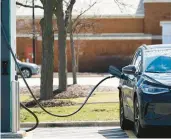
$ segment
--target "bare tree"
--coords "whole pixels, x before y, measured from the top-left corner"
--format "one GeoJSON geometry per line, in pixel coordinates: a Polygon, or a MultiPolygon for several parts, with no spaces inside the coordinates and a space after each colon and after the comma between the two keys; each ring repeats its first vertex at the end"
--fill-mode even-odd
{"type": "Polygon", "coordinates": [[[67,29],[69,25],[69,21],[71,14],[70,14],[76,1],[77,0],[70,0],[64,15],[64,8],[63,10],[64,5],[63,4],[64,0],[56,0],[56,10],[55,14],[57,18],[58,34],[58,46],[59,54],[58,52],[59,60],[59,71],[58,69],[59,77],[59,90],[61,91],[65,91],[67,88],[67,64],[66,49],[66,45],[67,29]]]}
{"type": "MultiPolygon", "coordinates": [[[[66,90],[67,86],[67,67],[66,48],[66,41],[67,31],[66,31],[69,24],[69,19],[71,14],[70,14],[74,5],[76,1],[77,0],[70,0],[70,1],[66,9],[65,14],[64,13],[63,4],[64,0],[53,0],[53,2],[51,1],[51,3],[53,3],[54,7],[52,6],[51,5],[47,7],[50,12],[50,17],[46,17],[49,21],[52,13],[51,12],[53,11],[57,18],[58,36],[58,45],[59,55],[58,53],[59,59],[59,71],[58,69],[59,77],[59,90],[62,91],[66,90]],[[53,9],[50,9],[51,8],[53,9]]],[[[43,41],[52,41],[50,37],[46,36],[46,34],[50,35],[51,37],[50,33],[51,27],[46,26],[48,25],[42,25],[46,23],[48,23],[45,21],[45,17],[42,21],[41,19],[41,24],[43,35],[43,40],[42,44],[45,45],[49,45],[49,43],[43,41]],[[46,27],[47,29],[48,27],[47,31],[45,31],[46,29],[42,27],[46,27]]],[[[42,73],[41,71],[42,76],[44,76],[43,72],[44,73],[47,74],[47,73],[44,72],[48,70],[47,66],[45,67],[45,66],[49,60],[48,61],[45,59],[50,58],[45,56],[46,54],[50,55],[52,51],[49,50],[53,48],[48,48],[50,49],[46,50],[43,50],[43,51],[42,56],[42,65],[42,73]],[[43,70],[45,68],[46,68],[47,69],[43,70]],[[45,57],[47,58],[44,58],[45,57]]],[[[45,79],[45,77],[42,77],[41,80],[41,87],[42,85],[47,88],[49,83],[51,83],[52,86],[54,84],[51,81],[49,82],[45,79]],[[44,81],[45,80],[47,81],[44,81]]],[[[49,1],[41,0],[40,1],[42,2],[43,6],[44,7],[38,6],[40,5],[35,5],[35,8],[41,8],[45,10],[46,3],[48,5],[49,1]]],[[[25,4],[17,2],[18,5],[30,8],[32,8],[32,6],[25,4]]],[[[50,73],[49,72],[48,76],[51,77],[50,73]]],[[[47,11],[43,13],[45,14],[48,13],[47,11]]],[[[44,92],[42,87],[41,91],[43,91],[44,92]]],[[[48,22],[49,23],[51,24],[51,21],[48,22]]],[[[43,49],[46,47],[44,46],[43,46],[43,49]]],[[[49,68],[53,68],[52,66],[49,68]]],[[[52,56],[51,58],[53,58],[52,56]]],[[[50,94],[49,96],[51,96],[50,94]]]]}
{"type": "MultiPolygon", "coordinates": [[[[80,27],[80,21],[78,20],[86,11],[82,13],[73,21],[71,21],[72,19],[72,13],[73,7],[76,1],[77,0],[69,0],[66,10],[64,12],[64,7],[63,3],[67,3],[66,2],[65,0],[39,0],[41,1],[43,6],[35,5],[35,8],[40,8],[44,10],[44,19],[41,20],[41,26],[43,34],[42,44],[43,46],[42,60],[41,83],[41,98],[43,99],[47,99],[52,98],[53,80],[53,51],[53,35],[54,35],[53,31],[52,20],[53,14],[55,14],[57,18],[58,36],[58,45],[59,55],[58,53],[59,59],[59,71],[58,69],[59,77],[59,90],[64,92],[67,88],[67,64],[66,49],[66,45],[67,29],[70,28],[69,32],[71,32],[70,36],[71,42],[72,53],[73,61],[73,71],[75,71],[75,60],[73,35],[74,29],[79,25],[80,27]]],[[[33,8],[29,4],[25,4],[18,2],[17,1],[17,5],[24,6],[24,7],[33,8]]],[[[86,25],[81,24],[81,26],[85,27],[86,25]]],[[[76,79],[75,72],[74,78],[76,79]]],[[[76,83],[76,80],[73,82],[76,83]]]]}
{"type": "Polygon", "coordinates": [[[44,100],[53,98],[53,79],[54,61],[54,40],[53,23],[53,19],[54,1],[52,0],[44,0],[42,2],[44,9],[44,17],[45,18],[41,19],[40,23],[42,30],[42,53],[42,61],[41,80],[40,99],[44,100]]]}
{"type": "Polygon", "coordinates": [[[84,24],[84,28],[87,25],[85,21],[83,24],[79,21],[81,17],[82,16],[96,4],[96,2],[92,3],[94,4],[88,5],[90,6],[86,9],[80,12],[80,13],[74,20],[72,17],[72,11],[70,11],[69,21],[69,25],[67,29],[67,33],[69,33],[70,41],[71,54],[72,64],[72,70],[73,80],[73,84],[77,84],[77,69],[76,56],[74,44],[73,33],[76,32],[77,27],[84,24]]]}
{"type": "MultiPolygon", "coordinates": [[[[41,19],[40,24],[42,31],[42,61],[41,74],[40,99],[45,100],[53,98],[53,73],[54,65],[53,67],[54,55],[53,47],[54,49],[54,40],[53,25],[52,21],[54,10],[54,0],[40,0],[43,6],[44,7],[38,6],[40,5],[35,5],[35,8],[38,8],[43,9],[44,13],[44,17],[41,19]]],[[[30,4],[29,0],[25,2],[29,2],[29,3],[21,3],[18,1],[15,3],[18,5],[27,8],[33,8],[30,4]]]]}

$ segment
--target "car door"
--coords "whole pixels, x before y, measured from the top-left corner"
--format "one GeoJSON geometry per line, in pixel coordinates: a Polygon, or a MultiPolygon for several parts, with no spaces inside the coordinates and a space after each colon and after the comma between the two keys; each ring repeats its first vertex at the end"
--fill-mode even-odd
{"type": "MultiPolygon", "coordinates": [[[[125,117],[130,118],[129,114],[130,116],[130,109],[129,102],[130,104],[129,100],[130,101],[129,95],[130,97],[130,93],[131,87],[130,89],[131,85],[131,82],[128,80],[121,80],[120,85],[121,86],[123,86],[121,88],[123,101],[124,111],[125,117]]],[[[137,52],[135,52],[135,55],[134,55],[131,63],[130,64],[136,63],[134,61],[136,60],[137,56],[137,52]]],[[[134,78],[133,77],[132,75],[124,74],[130,78],[134,78]]]]}
{"type": "MultiPolygon", "coordinates": [[[[128,86],[127,97],[128,109],[129,107],[128,111],[128,115],[131,120],[133,120],[133,116],[134,106],[133,107],[134,101],[134,90],[135,92],[134,88],[137,82],[137,76],[135,75],[128,75],[130,79],[127,84],[128,86]]],[[[138,50],[133,60],[132,65],[134,65],[136,67],[136,71],[137,73],[141,72],[142,68],[142,51],[140,50],[138,50]]]]}

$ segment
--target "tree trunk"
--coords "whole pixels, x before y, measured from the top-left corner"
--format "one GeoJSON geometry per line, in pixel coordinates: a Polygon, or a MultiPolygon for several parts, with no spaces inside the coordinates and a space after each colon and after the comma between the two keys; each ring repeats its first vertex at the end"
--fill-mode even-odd
{"type": "Polygon", "coordinates": [[[53,13],[53,4],[51,0],[45,0],[44,3],[44,19],[41,20],[40,23],[42,31],[42,60],[41,77],[41,84],[40,95],[40,99],[45,100],[52,99],[53,97],[53,81],[54,59],[54,38],[53,25],[52,21],[53,13]]]}
{"type": "Polygon", "coordinates": [[[57,5],[57,10],[56,15],[57,19],[58,33],[58,55],[59,63],[58,67],[59,66],[58,70],[59,78],[59,90],[61,91],[65,91],[67,87],[67,64],[66,47],[66,30],[64,17],[63,8],[63,0],[58,0],[57,5]]]}
{"type": "Polygon", "coordinates": [[[72,27],[72,23],[71,22],[73,21],[70,20],[71,27],[70,30],[70,45],[71,49],[72,63],[72,70],[73,80],[73,84],[77,84],[77,70],[76,61],[75,50],[74,43],[73,34],[72,27]]]}

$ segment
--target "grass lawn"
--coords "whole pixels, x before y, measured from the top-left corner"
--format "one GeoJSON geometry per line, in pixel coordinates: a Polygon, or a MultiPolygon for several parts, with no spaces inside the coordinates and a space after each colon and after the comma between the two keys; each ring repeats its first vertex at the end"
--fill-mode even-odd
{"type": "MultiPolygon", "coordinates": [[[[88,101],[89,103],[96,102],[115,102],[119,101],[119,96],[118,92],[96,92],[94,96],[93,94],[89,99],[88,101]]],[[[66,99],[61,99],[64,100],[68,100],[78,103],[80,103],[85,102],[83,101],[87,98],[83,97],[82,98],[66,99]]],[[[25,101],[32,100],[31,96],[27,95],[20,95],[20,98],[21,102],[25,101]]]]}
{"type": "Polygon", "coordinates": [[[29,95],[20,95],[20,101],[23,102],[29,101],[32,100],[31,96],[29,95]]]}
{"type": "MultiPolygon", "coordinates": [[[[45,122],[64,121],[105,121],[118,120],[119,118],[119,104],[117,103],[111,103],[107,104],[88,104],[78,113],[73,116],[66,118],[58,118],[51,116],[47,114],[39,108],[31,108],[32,111],[35,112],[41,122],[45,122]]],[[[64,114],[69,114],[75,111],[80,106],[68,106],[64,107],[61,107],[45,108],[49,111],[53,113],[61,115],[64,114]]],[[[33,122],[35,121],[31,114],[29,114],[26,110],[22,109],[20,110],[21,114],[20,119],[21,117],[21,122],[33,122]]]]}
{"type": "MultiPolygon", "coordinates": [[[[105,92],[107,93],[103,92],[99,92],[95,93],[95,95],[91,96],[88,101],[88,103],[97,102],[115,102],[119,101],[119,96],[118,92],[111,92],[113,93],[105,92]]],[[[64,100],[68,100],[78,103],[80,103],[84,102],[85,98],[86,100],[86,97],[82,97],[82,98],[66,99],[64,100]]]]}

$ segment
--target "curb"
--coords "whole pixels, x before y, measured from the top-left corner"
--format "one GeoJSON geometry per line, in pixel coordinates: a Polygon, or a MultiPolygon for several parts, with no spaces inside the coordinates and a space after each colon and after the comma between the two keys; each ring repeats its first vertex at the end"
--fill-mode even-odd
{"type": "MultiPolygon", "coordinates": [[[[83,121],[84,122],[76,121],[74,122],[43,122],[39,123],[38,127],[45,127],[43,128],[50,127],[82,127],[91,126],[91,127],[95,126],[93,127],[98,126],[119,126],[119,121],[108,121],[110,122],[98,121],[99,122],[95,121],[91,121],[87,122],[83,121]]],[[[23,128],[27,128],[32,127],[36,124],[35,123],[29,122],[25,123],[21,123],[20,126],[23,128]]]]}
{"type": "Polygon", "coordinates": [[[13,132],[5,133],[0,133],[0,137],[3,139],[6,139],[4,138],[9,139],[21,139],[27,136],[27,133],[24,131],[19,131],[16,133],[11,133],[13,132]]]}

